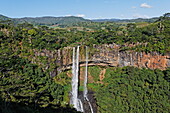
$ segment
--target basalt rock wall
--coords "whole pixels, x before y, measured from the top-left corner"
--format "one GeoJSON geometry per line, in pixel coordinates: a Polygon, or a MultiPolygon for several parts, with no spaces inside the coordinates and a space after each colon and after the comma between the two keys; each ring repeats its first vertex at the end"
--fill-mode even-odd
{"type": "MultiPolygon", "coordinates": [[[[89,66],[95,65],[106,66],[120,67],[127,66],[133,66],[137,67],[142,68],[159,69],[164,70],[168,67],[170,67],[170,54],[162,55],[156,52],[148,53],[141,52],[127,51],[120,51],[120,46],[115,44],[111,44],[109,45],[94,45],[93,47],[89,47],[88,49],[89,55],[89,66]]],[[[34,50],[34,53],[36,57],[39,56],[46,57],[46,59],[49,65],[47,65],[47,68],[51,66],[50,65],[51,63],[55,65],[53,68],[55,70],[50,74],[53,76],[54,76],[62,71],[69,69],[71,69],[72,63],[72,48],[74,47],[65,47],[65,48],[57,50],[51,51],[46,50],[38,51],[34,50]]],[[[85,66],[85,55],[86,55],[85,51],[85,46],[81,46],[80,49],[80,66],[85,66]]]]}

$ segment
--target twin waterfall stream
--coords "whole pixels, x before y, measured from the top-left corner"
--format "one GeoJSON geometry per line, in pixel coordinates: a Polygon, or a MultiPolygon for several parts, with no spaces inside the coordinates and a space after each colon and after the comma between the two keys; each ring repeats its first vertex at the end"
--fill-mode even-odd
{"type": "MultiPolygon", "coordinates": [[[[72,79],[72,88],[71,95],[70,104],[72,104],[74,108],[78,111],[83,112],[85,113],[85,109],[84,111],[82,100],[78,98],[79,93],[78,91],[79,87],[78,89],[79,77],[79,46],[77,46],[77,51],[75,47],[73,47],[73,52],[72,67],[72,76],[73,74],[72,79]]],[[[84,89],[83,94],[84,102],[85,100],[88,104],[90,108],[91,113],[94,113],[93,110],[92,106],[89,100],[87,95],[88,93],[87,85],[88,77],[88,48],[86,45],[86,65],[85,69],[84,84],[84,89]]]]}

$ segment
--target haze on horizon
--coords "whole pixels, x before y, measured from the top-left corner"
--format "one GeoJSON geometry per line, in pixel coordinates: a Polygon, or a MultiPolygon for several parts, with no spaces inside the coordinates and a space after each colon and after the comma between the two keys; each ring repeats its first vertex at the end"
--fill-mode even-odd
{"type": "Polygon", "coordinates": [[[30,17],[52,16],[58,17],[61,16],[76,16],[85,18],[90,19],[95,19],[118,18],[122,19],[143,18],[149,18],[162,16],[164,13],[168,13],[170,10],[170,6],[169,8],[170,1],[168,0],[14,0],[3,0],[2,2],[1,0],[0,14],[13,18],[30,17]]]}

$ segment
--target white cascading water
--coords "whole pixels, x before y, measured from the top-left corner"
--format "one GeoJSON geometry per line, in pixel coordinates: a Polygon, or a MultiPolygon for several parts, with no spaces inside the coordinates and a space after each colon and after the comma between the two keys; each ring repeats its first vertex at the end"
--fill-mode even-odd
{"type": "Polygon", "coordinates": [[[86,45],[86,61],[85,70],[84,83],[84,89],[83,94],[85,99],[87,97],[88,89],[87,91],[87,86],[88,72],[88,49],[86,45]]]}
{"type": "Polygon", "coordinates": [[[73,55],[72,59],[73,57],[72,62],[72,85],[71,83],[72,86],[71,99],[70,103],[75,107],[73,108],[77,108],[77,95],[78,93],[76,89],[77,89],[76,76],[75,72],[76,74],[76,68],[75,55],[75,47],[73,47],[73,55]]]}
{"type": "Polygon", "coordinates": [[[83,90],[84,99],[88,102],[91,112],[92,113],[93,113],[93,109],[91,104],[87,96],[88,91],[87,88],[88,72],[88,48],[86,45],[86,64],[85,71],[84,84],[84,92],[83,90]]]}
{"type": "Polygon", "coordinates": [[[71,94],[72,98],[71,96],[71,102],[70,102],[74,107],[74,109],[75,107],[77,111],[79,111],[83,112],[84,111],[83,108],[82,103],[80,99],[78,99],[78,81],[79,67],[79,45],[77,48],[77,52],[76,53],[78,54],[75,55],[75,47],[73,47],[73,58],[72,62],[73,60],[72,64],[73,62],[72,67],[72,76],[73,74],[72,81],[72,85],[71,83],[72,87],[72,91],[71,94]]]}
{"type": "Polygon", "coordinates": [[[85,112],[84,111],[82,101],[79,99],[78,100],[78,107],[77,111],[85,112]]]}

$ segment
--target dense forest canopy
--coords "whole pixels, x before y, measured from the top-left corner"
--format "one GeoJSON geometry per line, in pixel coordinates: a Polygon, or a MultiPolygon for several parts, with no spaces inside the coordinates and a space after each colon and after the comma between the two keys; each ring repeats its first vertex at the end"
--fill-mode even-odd
{"type": "MultiPolygon", "coordinates": [[[[87,21],[81,18],[73,17],[68,22],[75,20],[75,21],[69,25],[64,23],[66,21],[61,21],[65,24],[52,25],[57,23],[50,23],[43,26],[39,24],[31,24],[27,22],[17,23],[11,19],[9,21],[7,17],[1,15],[0,28],[0,111],[4,113],[17,113],[22,111],[27,112],[35,112],[40,113],[48,111],[49,112],[64,112],[77,112],[69,104],[69,95],[71,79],[66,74],[66,72],[61,73],[55,77],[51,77],[49,73],[55,68],[57,67],[57,64],[51,63],[50,68],[46,69],[46,64],[47,62],[45,57],[39,57],[41,63],[33,63],[31,60],[34,55],[32,51],[36,50],[40,51],[44,49],[49,50],[62,49],[63,47],[70,46],[84,45],[91,46],[94,44],[98,45],[103,44],[111,44],[115,43],[122,46],[121,50],[123,51],[130,50],[149,53],[155,51],[163,55],[170,52],[170,18],[169,13],[165,14],[156,21],[152,22],[138,22],[134,23],[124,22],[97,22],[87,21]],[[124,44],[133,44],[133,47],[125,47],[124,44]]],[[[102,85],[97,83],[89,84],[89,87],[95,92],[99,112],[104,113],[113,111],[118,112],[163,112],[168,113],[170,110],[170,88],[169,90],[170,82],[170,69],[162,71],[161,70],[139,69],[132,67],[117,68],[99,67],[90,67],[91,72],[96,81],[98,74],[93,72],[99,72],[99,69],[106,68],[105,78],[102,85]]]]}
{"type": "Polygon", "coordinates": [[[4,41],[13,39],[12,40],[17,43],[22,42],[23,45],[27,45],[27,47],[41,49],[58,49],[67,46],[69,46],[81,44],[87,45],[98,44],[109,44],[114,43],[122,45],[124,44],[131,43],[146,43],[146,44],[138,46],[134,48],[123,48],[126,49],[133,49],[137,51],[146,51],[144,52],[156,51],[163,54],[170,51],[170,47],[169,28],[170,24],[169,17],[165,15],[162,17],[157,21],[153,23],[142,22],[138,23],[125,23],[103,22],[98,22],[100,23],[92,22],[85,22],[75,23],[70,26],[65,26],[63,25],[47,27],[48,26],[34,26],[28,23],[24,23],[15,25],[12,21],[2,21],[1,24],[1,29],[0,34],[2,38],[7,39],[2,41],[4,41]],[[8,24],[3,24],[6,23],[8,24]]]}
{"type": "Polygon", "coordinates": [[[154,113],[161,112],[168,113],[170,109],[169,94],[170,85],[169,81],[170,79],[166,78],[169,74],[169,70],[164,71],[156,70],[143,69],[139,69],[132,67],[125,67],[123,68],[107,68],[104,80],[104,84],[100,85],[95,84],[97,88],[95,88],[96,92],[97,101],[99,106],[99,112],[103,113],[107,112],[108,113],[114,112],[119,113],[126,112],[124,113],[130,112],[135,113],[133,112],[148,113],[154,113]]]}

